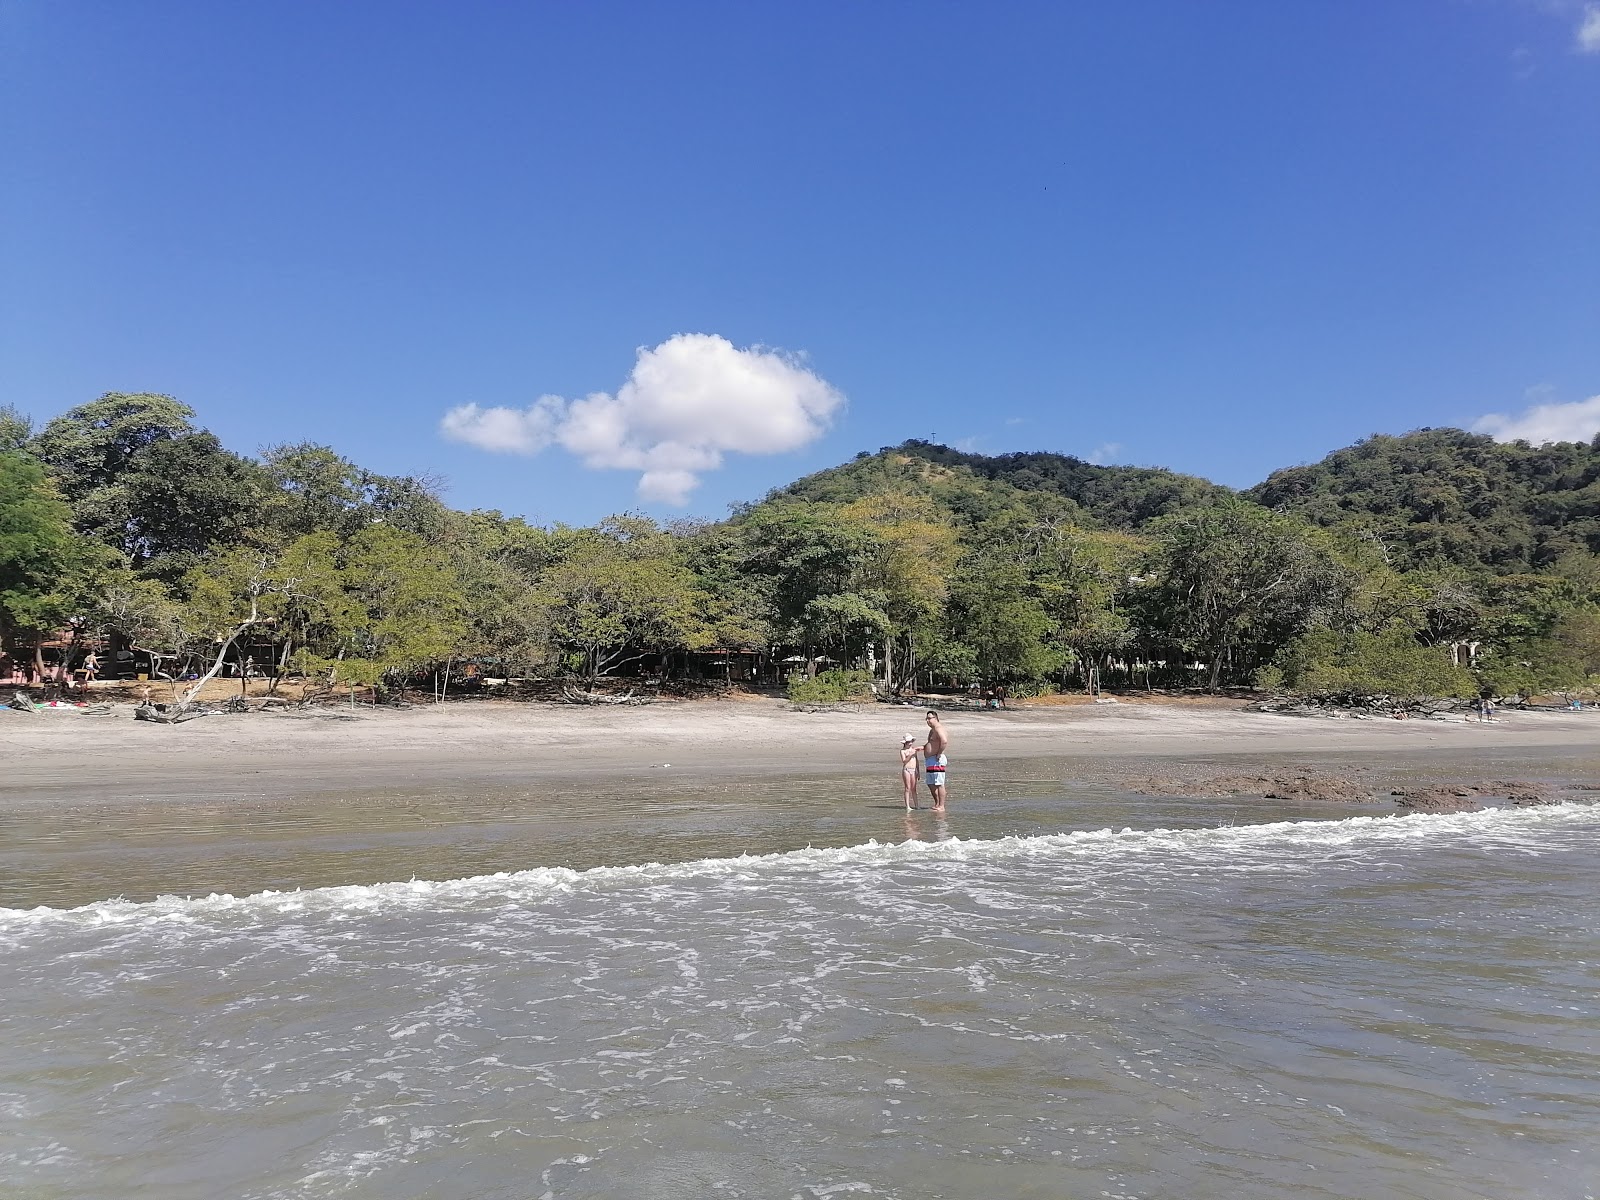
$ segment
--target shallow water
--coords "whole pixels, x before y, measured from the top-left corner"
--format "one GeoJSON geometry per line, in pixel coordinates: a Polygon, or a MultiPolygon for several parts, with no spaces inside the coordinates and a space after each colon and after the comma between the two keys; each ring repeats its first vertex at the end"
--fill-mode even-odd
{"type": "Polygon", "coordinates": [[[73,828],[8,843],[9,864],[32,864],[16,895],[114,888],[131,899],[2,913],[0,1191],[34,1197],[649,1197],[877,1195],[899,1197],[1587,1197],[1600,1177],[1600,899],[1600,808],[1579,806],[1434,817],[1363,816],[1294,824],[1260,803],[1152,801],[1063,785],[1037,764],[1013,764],[1003,784],[940,822],[887,810],[865,780],[775,804],[764,791],[608,793],[616,838],[597,848],[588,812],[519,819],[507,799],[479,798],[481,826],[448,831],[438,798],[412,798],[413,819],[391,825],[362,797],[320,826],[292,805],[253,841],[222,828],[210,843],[157,827],[73,828]],[[176,879],[345,872],[341,884],[294,893],[141,900],[176,879]],[[502,852],[507,842],[626,865],[485,875],[447,869],[502,852]],[[409,858],[438,881],[364,885],[409,858]],[[809,833],[821,848],[738,856],[809,833]],[[123,862],[97,846],[119,831],[139,851],[123,862]]]}

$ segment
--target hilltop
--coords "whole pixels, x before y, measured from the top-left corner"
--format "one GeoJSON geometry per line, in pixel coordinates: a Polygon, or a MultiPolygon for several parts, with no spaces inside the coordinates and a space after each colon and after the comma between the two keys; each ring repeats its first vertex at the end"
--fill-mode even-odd
{"type": "Polygon", "coordinates": [[[1062,515],[1076,516],[1087,524],[1115,530],[1134,530],[1161,516],[1232,494],[1232,490],[1203,479],[1158,468],[1095,465],[1068,455],[1045,452],[1020,452],[990,457],[920,440],[859,455],[851,462],[816,472],[770,494],[768,500],[845,503],[890,490],[928,495],[961,517],[974,521],[1023,503],[1036,507],[1040,494],[1055,498],[1062,515]]]}
{"type": "Polygon", "coordinates": [[[1519,573],[1551,565],[1579,552],[1600,553],[1600,437],[1592,443],[1500,443],[1487,436],[1451,428],[1422,429],[1402,436],[1376,435],[1330,454],[1317,463],[1281,469],[1244,494],[1252,500],[1324,527],[1351,527],[1382,540],[1394,565],[1405,567],[1445,564],[1486,568],[1497,573],[1519,573]]]}
{"type": "MultiPolygon", "coordinates": [[[[1454,565],[1505,574],[1537,570],[1580,552],[1600,553],[1600,438],[1594,443],[1498,443],[1488,436],[1439,427],[1398,435],[1377,435],[1330,453],[1319,462],[1280,469],[1239,495],[1322,528],[1346,528],[1381,542],[1396,567],[1454,565]]],[[[809,475],[769,494],[767,501],[848,503],[876,493],[903,492],[928,496],[966,523],[1019,507],[1037,509],[1045,496],[1054,513],[1097,528],[1135,532],[1160,517],[1236,494],[1232,488],[1162,468],[1096,465],[1062,453],[1024,452],[987,456],[913,439],[809,475]]]]}

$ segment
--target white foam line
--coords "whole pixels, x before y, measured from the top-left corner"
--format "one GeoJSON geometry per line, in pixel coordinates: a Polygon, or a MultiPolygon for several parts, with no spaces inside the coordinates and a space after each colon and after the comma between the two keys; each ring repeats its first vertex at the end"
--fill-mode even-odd
{"type": "Polygon", "coordinates": [[[1107,829],[987,840],[952,838],[938,842],[867,843],[841,848],[811,848],[760,855],[592,868],[580,871],[556,866],[441,881],[418,880],[288,891],[265,891],[241,897],[214,893],[204,897],[163,896],[153,901],[105,900],[74,908],[0,908],[0,930],[54,919],[94,925],[160,920],[184,923],[201,917],[231,914],[260,916],[334,910],[353,914],[392,909],[428,909],[465,902],[478,906],[497,900],[521,906],[578,891],[600,891],[709,877],[726,879],[821,872],[834,868],[926,861],[992,861],[1040,856],[1109,860],[1150,854],[1234,863],[1247,856],[1286,850],[1302,860],[1308,851],[1436,840],[1449,835],[1487,835],[1500,849],[1538,850],[1528,835],[1550,830],[1600,825],[1600,807],[1584,804],[1450,814],[1390,815],[1180,829],[1107,829]]]}

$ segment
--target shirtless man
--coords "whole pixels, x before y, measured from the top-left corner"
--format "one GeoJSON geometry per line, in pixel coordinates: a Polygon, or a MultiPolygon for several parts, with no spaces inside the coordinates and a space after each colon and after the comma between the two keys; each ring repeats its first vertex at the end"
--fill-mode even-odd
{"type": "Polygon", "coordinates": [[[942,724],[937,711],[929,710],[926,715],[926,722],[929,732],[928,740],[923,749],[925,779],[933,799],[933,810],[937,812],[944,811],[946,803],[946,776],[949,736],[942,724]]]}

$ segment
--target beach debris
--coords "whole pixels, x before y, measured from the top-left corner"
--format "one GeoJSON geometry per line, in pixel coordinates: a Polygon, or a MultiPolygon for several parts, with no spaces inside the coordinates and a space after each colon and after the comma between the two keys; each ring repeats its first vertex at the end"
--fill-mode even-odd
{"type": "Polygon", "coordinates": [[[1384,695],[1363,697],[1349,696],[1304,697],[1274,696],[1256,703],[1252,707],[1254,711],[1281,715],[1349,719],[1361,719],[1376,716],[1404,717],[1411,716],[1448,721],[1465,721],[1467,717],[1449,714],[1458,713],[1466,707],[1466,702],[1453,698],[1411,700],[1384,695]]]}
{"type": "Polygon", "coordinates": [[[641,705],[651,703],[648,697],[637,697],[631,689],[619,695],[612,695],[565,686],[563,690],[563,696],[568,703],[591,705],[641,705]]]}
{"type": "Polygon", "coordinates": [[[33,701],[26,693],[18,691],[6,705],[8,709],[24,712],[31,714],[35,712],[33,701]]]}
{"type": "Polygon", "coordinates": [[[146,702],[137,706],[134,711],[134,720],[166,724],[175,724],[210,715],[216,715],[222,711],[208,708],[160,705],[146,702]]]}

